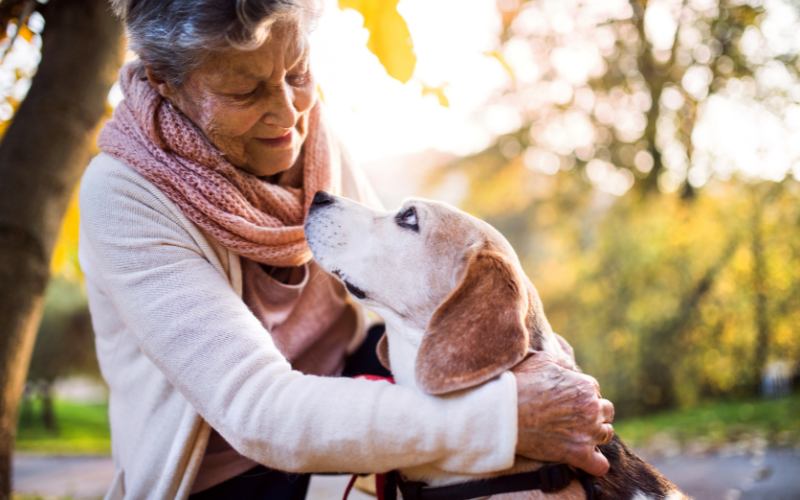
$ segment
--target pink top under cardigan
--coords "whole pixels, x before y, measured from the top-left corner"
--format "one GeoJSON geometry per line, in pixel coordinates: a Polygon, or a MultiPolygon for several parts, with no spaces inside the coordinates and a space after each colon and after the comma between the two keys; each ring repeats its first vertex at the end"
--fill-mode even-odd
{"type": "MultiPolygon", "coordinates": [[[[308,374],[334,376],[339,375],[344,367],[347,348],[356,332],[357,324],[357,315],[342,284],[323,271],[312,261],[299,267],[285,268],[265,266],[249,259],[241,258],[243,281],[243,301],[271,334],[276,345],[291,363],[293,368],[308,374]]],[[[205,454],[191,491],[192,494],[203,491],[256,467],[258,463],[239,454],[216,431],[212,431],[205,454]]]]}

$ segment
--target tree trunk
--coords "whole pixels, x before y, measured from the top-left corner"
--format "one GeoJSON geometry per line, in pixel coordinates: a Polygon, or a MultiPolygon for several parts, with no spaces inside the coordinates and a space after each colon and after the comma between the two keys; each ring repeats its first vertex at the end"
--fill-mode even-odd
{"type": "Polygon", "coordinates": [[[752,380],[750,389],[753,394],[758,394],[761,384],[768,355],[771,336],[769,318],[767,310],[767,299],[766,266],[764,254],[763,231],[762,224],[763,202],[758,192],[754,188],[753,201],[752,238],[751,248],[753,261],[752,274],[752,282],[754,294],[754,317],[757,331],[752,364],[752,380]]]}
{"type": "MultiPolygon", "coordinates": [[[[664,167],[661,152],[656,145],[657,123],[660,113],[660,98],[666,84],[673,79],[677,80],[674,74],[670,75],[671,69],[675,67],[676,54],[680,25],[676,30],[669,60],[661,64],[657,63],[653,54],[653,47],[647,39],[644,18],[648,0],[629,0],[634,12],[633,21],[639,35],[642,47],[637,59],[637,63],[639,70],[650,90],[652,105],[646,115],[647,123],[643,136],[648,142],[648,150],[653,157],[654,163],[651,170],[643,180],[642,185],[644,193],[656,192],[658,188],[658,177],[664,167]]],[[[682,0],[682,9],[686,4],[686,0],[682,0]]],[[[691,190],[691,185],[687,188],[691,190]]]]}
{"type": "Polygon", "coordinates": [[[43,35],[42,59],[27,96],[17,112],[0,145],[0,500],[10,499],[10,468],[14,442],[16,413],[42,309],[44,292],[49,276],[49,262],[62,219],[72,192],[89,159],[95,130],[105,110],[107,95],[122,61],[123,47],[120,25],[111,13],[106,0],[51,0],[42,7],[46,25],[43,35]]]}
{"type": "Polygon", "coordinates": [[[706,270],[704,275],[682,299],[675,315],[671,320],[664,322],[642,341],[642,345],[640,349],[641,369],[640,377],[645,391],[641,409],[648,413],[675,407],[677,403],[672,370],[673,361],[682,354],[679,350],[682,333],[690,322],[722,270],[733,256],[739,245],[737,236],[733,236],[718,260],[706,270]]]}
{"type": "Polygon", "coordinates": [[[58,429],[54,407],[53,399],[52,382],[47,380],[40,381],[40,395],[42,407],[42,420],[45,430],[54,432],[58,429]]]}

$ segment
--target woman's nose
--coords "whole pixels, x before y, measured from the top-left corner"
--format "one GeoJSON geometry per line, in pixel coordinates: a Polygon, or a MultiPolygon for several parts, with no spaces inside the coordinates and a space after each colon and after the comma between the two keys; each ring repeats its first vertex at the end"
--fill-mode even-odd
{"type": "Polygon", "coordinates": [[[276,125],[285,129],[289,129],[295,126],[297,119],[297,111],[294,106],[293,101],[293,92],[287,88],[289,86],[285,84],[271,96],[268,109],[262,118],[262,122],[272,125],[276,125]]]}

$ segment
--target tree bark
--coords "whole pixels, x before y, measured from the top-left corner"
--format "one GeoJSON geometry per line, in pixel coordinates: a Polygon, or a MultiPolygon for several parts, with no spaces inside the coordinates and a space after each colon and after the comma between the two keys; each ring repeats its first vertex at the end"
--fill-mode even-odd
{"type": "Polygon", "coordinates": [[[44,6],[45,29],[43,36],[42,59],[27,96],[19,108],[0,145],[0,500],[9,499],[11,490],[10,469],[14,442],[17,407],[42,311],[43,296],[49,276],[49,261],[70,196],[90,157],[95,130],[105,111],[107,95],[122,62],[123,44],[120,25],[110,11],[106,0],[51,0],[44,6]]]}
{"type": "Polygon", "coordinates": [[[641,407],[643,414],[675,407],[677,403],[672,370],[673,361],[681,355],[680,351],[675,347],[680,345],[682,333],[693,318],[703,299],[711,289],[720,273],[733,256],[739,245],[739,236],[734,235],[717,261],[707,269],[703,277],[695,283],[690,292],[684,295],[674,317],[663,323],[661,328],[656,328],[647,338],[643,339],[640,354],[642,370],[640,376],[644,389],[656,392],[652,399],[645,398],[641,407]]]}
{"type": "Polygon", "coordinates": [[[52,381],[46,380],[40,381],[40,395],[42,407],[42,422],[46,431],[56,432],[58,428],[54,406],[53,395],[53,385],[52,381]]]}
{"type": "Polygon", "coordinates": [[[764,202],[757,190],[753,189],[753,198],[752,235],[751,249],[753,261],[752,270],[752,283],[754,295],[754,316],[757,334],[754,349],[754,355],[752,363],[752,380],[750,390],[755,396],[759,392],[769,352],[770,341],[772,336],[767,308],[767,273],[764,253],[763,228],[763,206],[764,202]]]}

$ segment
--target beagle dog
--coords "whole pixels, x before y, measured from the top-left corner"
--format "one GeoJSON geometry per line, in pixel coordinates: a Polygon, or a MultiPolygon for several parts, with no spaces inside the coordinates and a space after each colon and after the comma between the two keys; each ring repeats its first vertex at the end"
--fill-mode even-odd
{"type": "MultiPolygon", "coordinates": [[[[545,316],[537,290],[523,272],[519,260],[507,240],[490,225],[447,204],[423,199],[407,199],[397,212],[376,211],[354,201],[321,191],[316,194],[305,224],[305,235],[318,265],[341,280],[353,298],[382,317],[386,323],[386,333],[378,345],[378,357],[391,371],[397,384],[433,395],[443,395],[484,383],[520,363],[531,350],[544,351],[564,359],[570,359],[555,336],[545,316]]],[[[604,500],[679,500],[687,497],[616,438],[600,448],[611,464],[610,472],[599,480],[604,500]]],[[[434,487],[476,480],[474,476],[460,476],[426,465],[399,471],[404,480],[424,482],[434,487]]],[[[492,500],[522,500],[552,498],[585,499],[584,487],[575,479],[567,487],[553,494],[535,490],[494,495],[492,500]]],[[[512,468],[486,477],[494,477],[538,470],[548,464],[518,457],[512,468]]]]}

